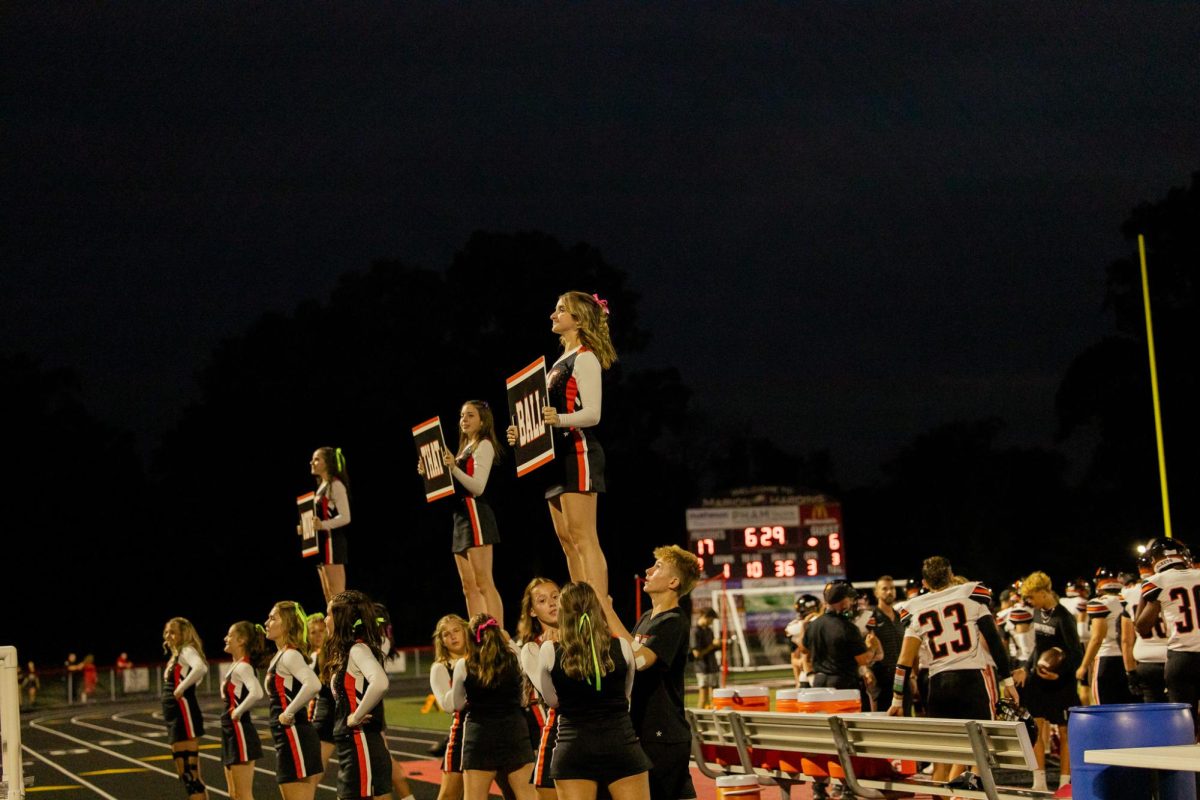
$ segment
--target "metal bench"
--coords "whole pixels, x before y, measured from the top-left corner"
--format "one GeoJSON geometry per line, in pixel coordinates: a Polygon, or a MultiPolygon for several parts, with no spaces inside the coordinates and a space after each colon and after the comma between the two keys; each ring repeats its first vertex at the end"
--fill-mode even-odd
{"type": "Polygon", "coordinates": [[[857,796],[876,800],[899,793],[919,793],[991,800],[1027,800],[1051,797],[1053,793],[997,784],[995,773],[999,769],[1029,771],[1037,767],[1025,724],[1016,722],[890,717],[874,714],[806,714],[767,712],[687,710],[693,733],[693,752],[703,774],[713,777],[726,774],[753,774],[763,785],[778,785],[785,800],[794,784],[826,778],[841,782],[857,796]],[[892,762],[900,760],[971,764],[985,787],[980,791],[953,788],[919,775],[894,772],[892,762]],[[730,738],[739,758],[736,765],[729,760],[730,738]]]}

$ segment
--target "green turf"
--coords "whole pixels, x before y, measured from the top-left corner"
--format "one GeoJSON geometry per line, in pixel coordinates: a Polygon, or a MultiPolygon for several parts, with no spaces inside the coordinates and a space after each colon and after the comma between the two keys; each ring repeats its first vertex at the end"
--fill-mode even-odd
{"type": "MultiPolygon", "coordinates": [[[[446,731],[449,727],[450,719],[449,715],[437,709],[436,704],[429,713],[422,714],[421,710],[427,695],[390,697],[385,700],[385,711],[388,724],[393,725],[437,731],[446,731]]],[[[790,668],[765,672],[751,673],[730,673],[729,684],[752,685],[765,682],[772,683],[791,678],[790,668]]],[[[689,707],[695,707],[698,695],[693,684],[688,683],[684,704],[689,707]]],[[[775,690],[773,687],[770,694],[774,695],[775,690]]]]}

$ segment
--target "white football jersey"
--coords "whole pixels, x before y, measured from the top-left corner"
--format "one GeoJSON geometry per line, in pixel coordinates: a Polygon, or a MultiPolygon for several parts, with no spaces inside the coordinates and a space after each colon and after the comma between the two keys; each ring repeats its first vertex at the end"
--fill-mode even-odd
{"type": "Polygon", "coordinates": [[[978,619],[991,615],[988,605],[991,595],[989,588],[977,582],[970,582],[909,599],[901,614],[906,626],[906,637],[917,638],[928,645],[930,658],[927,662],[931,676],[948,670],[983,669],[989,666],[988,654],[978,627],[978,619]]]}
{"type": "Polygon", "coordinates": [[[1167,649],[1171,651],[1200,652],[1200,569],[1167,569],[1146,579],[1142,586],[1142,602],[1159,601],[1162,617],[1166,623],[1167,649]]]}
{"type": "Polygon", "coordinates": [[[1087,610],[1089,622],[1098,619],[1104,619],[1107,624],[1106,634],[1096,655],[1100,657],[1121,656],[1120,640],[1122,620],[1125,616],[1124,603],[1119,594],[1101,594],[1088,601],[1087,610]]]}

